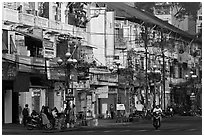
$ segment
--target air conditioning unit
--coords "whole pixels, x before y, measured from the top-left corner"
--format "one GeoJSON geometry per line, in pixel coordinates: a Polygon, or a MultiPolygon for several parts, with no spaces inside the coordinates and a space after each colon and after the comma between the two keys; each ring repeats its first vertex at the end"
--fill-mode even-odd
{"type": "Polygon", "coordinates": [[[124,23],[124,25],[129,26],[129,24],[128,20],[125,20],[124,23]]]}
{"type": "Polygon", "coordinates": [[[94,17],[98,17],[100,13],[100,10],[95,10],[94,13],[94,17]]]}
{"type": "Polygon", "coordinates": [[[59,14],[57,14],[56,16],[55,14],[55,19],[56,21],[60,21],[61,19],[61,18],[59,14]]]}

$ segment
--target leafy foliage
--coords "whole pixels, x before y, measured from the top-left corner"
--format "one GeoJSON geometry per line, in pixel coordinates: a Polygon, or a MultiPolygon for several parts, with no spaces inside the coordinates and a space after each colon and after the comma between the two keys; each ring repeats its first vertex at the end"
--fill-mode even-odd
{"type": "MultiPolygon", "coordinates": [[[[192,15],[192,16],[195,20],[197,17],[197,11],[202,7],[201,2],[168,2],[172,8],[177,8],[177,14],[176,12],[174,16],[178,19],[181,19],[185,18],[185,15],[192,15]]],[[[136,8],[147,11],[148,12],[153,13],[154,9],[155,6],[156,8],[155,4],[157,4],[157,2],[135,2],[135,4],[134,4],[136,8]]],[[[168,3],[166,2],[160,2],[160,4],[165,5],[168,3]]]]}
{"type": "Polygon", "coordinates": [[[155,6],[155,2],[136,2],[135,1],[134,6],[140,9],[148,12],[153,13],[154,9],[153,11],[153,8],[155,6]]]}

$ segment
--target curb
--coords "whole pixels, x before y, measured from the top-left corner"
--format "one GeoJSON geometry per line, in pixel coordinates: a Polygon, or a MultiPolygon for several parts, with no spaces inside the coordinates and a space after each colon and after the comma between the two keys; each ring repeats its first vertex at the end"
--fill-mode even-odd
{"type": "Polygon", "coordinates": [[[77,130],[82,128],[81,127],[77,127],[75,128],[71,128],[60,130],[56,130],[58,129],[54,130],[42,131],[42,133],[51,133],[64,132],[77,130]]]}

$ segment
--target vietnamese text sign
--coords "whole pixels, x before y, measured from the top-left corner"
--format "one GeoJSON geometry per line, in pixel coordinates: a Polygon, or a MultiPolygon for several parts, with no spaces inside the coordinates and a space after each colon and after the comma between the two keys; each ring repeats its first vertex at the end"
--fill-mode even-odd
{"type": "Polygon", "coordinates": [[[96,94],[98,94],[98,98],[108,98],[108,86],[104,86],[102,87],[98,87],[96,90],[96,94]]]}
{"type": "Polygon", "coordinates": [[[19,64],[19,68],[18,66],[19,71],[26,72],[31,72],[31,70],[32,58],[27,56],[19,56],[21,55],[17,56],[19,64]]]}
{"type": "Polygon", "coordinates": [[[117,110],[125,110],[125,108],[124,104],[117,104],[117,110]]]}
{"type": "Polygon", "coordinates": [[[55,54],[54,46],[53,42],[45,41],[43,41],[44,55],[45,58],[54,58],[55,54]]]}
{"type": "Polygon", "coordinates": [[[2,79],[5,80],[14,80],[17,73],[16,69],[16,65],[11,63],[6,62],[2,62],[2,79]]]}
{"type": "Polygon", "coordinates": [[[43,74],[45,73],[45,60],[46,59],[42,58],[33,57],[33,71],[36,72],[43,74]]]}
{"type": "Polygon", "coordinates": [[[50,61],[46,61],[47,69],[47,75],[48,79],[55,80],[65,80],[65,71],[62,67],[61,69],[58,64],[56,63],[58,62],[50,61]]]}

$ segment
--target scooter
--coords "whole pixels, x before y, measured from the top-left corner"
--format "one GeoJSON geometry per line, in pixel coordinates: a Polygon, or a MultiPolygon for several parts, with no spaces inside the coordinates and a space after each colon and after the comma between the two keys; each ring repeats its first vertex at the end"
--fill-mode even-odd
{"type": "Polygon", "coordinates": [[[153,115],[153,126],[154,126],[156,130],[160,127],[161,123],[161,113],[157,111],[158,112],[154,112],[153,115]]]}
{"type": "Polygon", "coordinates": [[[37,116],[33,116],[29,117],[27,125],[27,129],[30,130],[37,129],[41,130],[42,129],[48,130],[52,129],[52,124],[50,122],[46,124],[43,124],[42,120],[43,120],[41,116],[39,115],[35,115],[37,116]]]}

